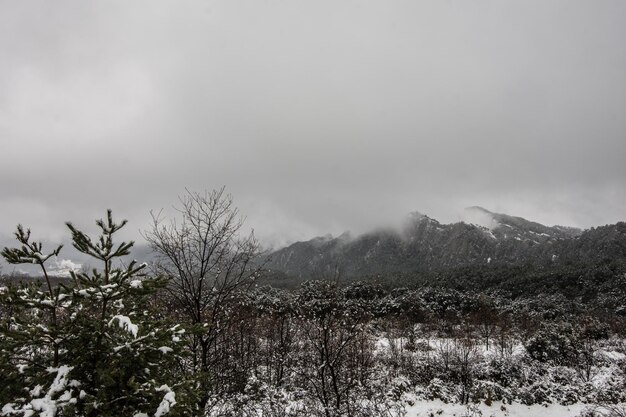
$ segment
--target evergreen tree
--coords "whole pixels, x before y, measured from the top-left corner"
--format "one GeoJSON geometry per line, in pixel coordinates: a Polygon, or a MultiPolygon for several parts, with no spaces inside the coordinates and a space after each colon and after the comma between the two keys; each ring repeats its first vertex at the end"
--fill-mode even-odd
{"type": "Polygon", "coordinates": [[[68,222],[73,245],[77,250],[98,260],[103,266],[90,272],[71,272],[70,283],[52,286],[44,263],[60,252],[60,247],[45,256],[42,251],[42,243],[30,241],[30,232],[18,226],[16,236],[22,247],[4,249],[1,254],[10,264],[35,263],[41,266],[46,283],[46,292],[35,286],[20,286],[7,289],[1,295],[3,303],[16,306],[18,310],[2,328],[0,372],[8,379],[10,386],[1,393],[2,415],[79,416],[157,416],[184,414],[180,392],[184,391],[174,372],[178,358],[177,344],[183,331],[180,327],[157,320],[150,310],[150,299],[165,282],[142,275],[145,265],[137,265],[134,260],[124,267],[121,259],[129,254],[134,242],[114,244],[113,237],[127,222],[115,223],[109,209],[106,219],[96,221],[102,233],[95,241],[68,222]]]}

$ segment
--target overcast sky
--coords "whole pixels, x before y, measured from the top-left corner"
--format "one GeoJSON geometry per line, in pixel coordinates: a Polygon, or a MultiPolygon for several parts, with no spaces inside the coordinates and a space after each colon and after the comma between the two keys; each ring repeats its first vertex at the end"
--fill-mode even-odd
{"type": "Polygon", "coordinates": [[[110,206],[118,216],[129,218],[131,233],[148,225],[149,210],[170,207],[186,188],[200,191],[225,185],[263,242],[275,245],[327,233],[361,232],[417,210],[445,222],[456,221],[463,207],[474,205],[547,223],[588,227],[626,219],[626,4],[624,0],[450,1],[338,0],[108,1],[0,1],[0,235],[9,235],[18,222],[31,226],[37,236],[54,239],[65,233],[63,221],[89,226],[110,206]]]}

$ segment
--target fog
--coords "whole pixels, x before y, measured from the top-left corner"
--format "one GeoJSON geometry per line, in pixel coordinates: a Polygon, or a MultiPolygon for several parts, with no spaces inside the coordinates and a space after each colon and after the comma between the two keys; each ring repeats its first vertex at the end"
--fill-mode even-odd
{"type": "Polygon", "coordinates": [[[159,1],[116,1],[0,2],[0,233],[5,239],[19,222],[31,227],[35,235],[54,240],[67,235],[63,223],[68,220],[88,228],[109,209],[130,221],[126,236],[142,240],[137,231],[149,226],[149,210],[169,209],[187,189],[200,191],[225,186],[265,246],[276,246],[326,233],[360,232],[392,222],[416,210],[445,222],[457,221],[463,208],[475,205],[544,223],[587,227],[623,220],[626,203],[626,3],[619,1],[513,1],[509,2],[379,1],[159,1]]]}

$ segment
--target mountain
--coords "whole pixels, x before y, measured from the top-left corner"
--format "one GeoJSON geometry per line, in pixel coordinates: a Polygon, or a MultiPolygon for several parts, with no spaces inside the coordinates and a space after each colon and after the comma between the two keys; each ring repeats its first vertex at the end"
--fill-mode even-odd
{"type": "Polygon", "coordinates": [[[611,258],[626,258],[626,224],[622,223],[585,230],[561,226],[547,226],[518,217],[492,212],[480,207],[469,207],[464,214],[464,221],[450,224],[443,224],[423,214],[416,212],[410,214],[400,229],[380,229],[355,237],[347,233],[335,238],[329,235],[295,243],[272,253],[267,265],[269,269],[297,279],[350,277],[438,271],[476,264],[518,264],[522,263],[547,264],[562,262],[611,258]]]}

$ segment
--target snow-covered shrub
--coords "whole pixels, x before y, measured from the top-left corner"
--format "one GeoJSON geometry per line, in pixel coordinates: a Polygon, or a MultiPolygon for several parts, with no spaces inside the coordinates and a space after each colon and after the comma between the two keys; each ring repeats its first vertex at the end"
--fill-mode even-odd
{"type": "Polygon", "coordinates": [[[419,387],[416,389],[417,397],[422,399],[433,400],[440,400],[446,403],[453,403],[459,400],[456,386],[439,378],[433,378],[426,387],[419,387]]]}
{"type": "Polygon", "coordinates": [[[517,393],[517,398],[521,403],[526,405],[541,404],[552,404],[554,385],[542,380],[520,388],[517,393]]]}
{"type": "Polygon", "coordinates": [[[476,370],[476,378],[480,380],[490,381],[503,387],[515,387],[520,384],[524,377],[524,369],[527,365],[521,362],[520,358],[514,357],[510,357],[506,359],[499,357],[484,361],[477,365],[476,370]]]}
{"type": "Polygon", "coordinates": [[[529,340],[525,344],[526,350],[531,357],[536,360],[557,365],[570,365],[574,360],[577,355],[577,350],[574,327],[568,322],[555,323],[549,322],[543,324],[539,331],[529,340]]]}
{"type": "Polygon", "coordinates": [[[472,402],[483,402],[489,406],[494,401],[501,401],[505,403],[510,403],[514,400],[514,395],[511,390],[491,381],[477,380],[473,386],[470,398],[472,402]]]}

